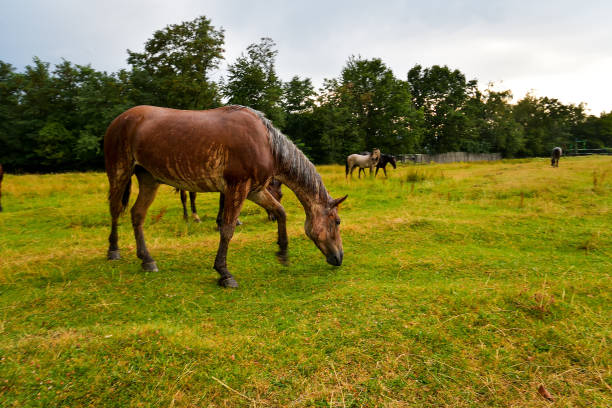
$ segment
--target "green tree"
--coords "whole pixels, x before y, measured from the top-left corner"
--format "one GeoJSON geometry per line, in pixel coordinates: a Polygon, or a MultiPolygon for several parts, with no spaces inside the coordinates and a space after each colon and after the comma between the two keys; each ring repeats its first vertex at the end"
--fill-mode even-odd
{"type": "Polygon", "coordinates": [[[282,97],[282,104],[286,114],[298,114],[308,110],[312,110],[315,104],[316,94],[310,78],[306,78],[302,80],[297,76],[294,76],[290,81],[283,84],[282,87],[283,92],[282,97]]]}
{"type": "Polygon", "coordinates": [[[311,138],[311,134],[313,130],[313,110],[315,106],[316,96],[316,92],[309,77],[302,80],[297,76],[295,76],[288,82],[283,84],[282,106],[284,110],[284,116],[285,120],[283,130],[304,153],[311,157],[311,147],[307,141],[311,138]]]}
{"type": "Polygon", "coordinates": [[[19,130],[19,100],[21,91],[20,82],[20,75],[15,73],[15,69],[11,64],[0,61],[0,162],[8,169],[12,168],[16,164],[21,161],[21,155],[24,153],[19,130]]]}
{"type": "Polygon", "coordinates": [[[480,149],[479,140],[478,106],[480,97],[476,80],[467,81],[464,74],[457,70],[452,70],[445,66],[434,65],[430,68],[423,69],[421,65],[415,65],[408,73],[407,77],[410,91],[413,97],[414,103],[417,108],[423,109],[426,128],[424,139],[424,147],[429,151],[435,153],[462,150],[471,150],[480,149]]]}
{"type": "Polygon", "coordinates": [[[420,146],[422,131],[422,112],[414,108],[407,83],[395,78],[391,70],[379,59],[365,59],[351,56],[342,71],[339,79],[326,82],[320,99],[318,117],[327,124],[323,127],[323,141],[329,144],[329,150],[333,156],[333,161],[342,162],[347,154],[379,147],[383,152],[400,153],[414,152],[420,146]]]}
{"type": "Polygon", "coordinates": [[[527,156],[548,156],[553,147],[558,146],[565,148],[573,141],[574,135],[586,119],[584,111],[584,105],[565,105],[556,99],[545,97],[538,98],[531,94],[527,94],[524,98],[517,103],[513,110],[514,119],[523,126],[525,137],[525,142],[520,154],[527,156]]]}
{"type": "Polygon", "coordinates": [[[246,54],[242,54],[235,62],[228,67],[228,77],[223,89],[229,103],[247,106],[262,112],[279,127],[284,127],[284,115],[281,100],[283,93],[282,83],[275,72],[275,59],[277,52],[274,41],[269,38],[262,38],[259,43],[252,44],[247,47],[246,54]]]}
{"type": "Polygon", "coordinates": [[[523,147],[524,142],[523,129],[521,125],[516,121],[513,115],[513,105],[511,105],[512,95],[511,90],[499,91],[493,91],[490,85],[482,97],[482,118],[480,135],[482,144],[487,147],[488,151],[501,153],[505,157],[514,157],[523,147]]]}
{"type": "Polygon", "coordinates": [[[74,138],[70,131],[65,128],[62,124],[55,122],[50,122],[38,131],[37,147],[36,145],[35,152],[40,159],[40,164],[48,167],[63,168],[73,158],[74,138]]]}
{"type": "Polygon", "coordinates": [[[580,140],[586,140],[589,148],[612,148],[612,111],[608,113],[603,112],[599,117],[591,115],[582,123],[578,126],[575,133],[575,137],[580,140]]]}
{"type": "Polygon", "coordinates": [[[220,106],[218,87],[210,78],[211,71],[217,68],[223,56],[224,33],[222,29],[217,30],[206,17],[202,16],[193,20],[170,26],[155,32],[152,38],[145,43],[144,51],[140,53],[128,50],[128,63],[132,65],[131,79],[134,90],[132,97],[136,102],[183,109],[205,109],[220,106]]]}

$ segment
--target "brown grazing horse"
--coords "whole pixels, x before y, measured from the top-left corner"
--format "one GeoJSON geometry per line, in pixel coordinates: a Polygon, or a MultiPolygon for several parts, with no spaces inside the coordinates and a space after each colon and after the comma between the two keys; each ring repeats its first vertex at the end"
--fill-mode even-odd
{"type": "Polygon", "coordinates": [[[2,211],[1,198],[1,188],[3,177],[4,172],[3,171],[2,165],[0,163],[0,212],[2,211]]]}
{"type": "MultiPolygon", "coordinates": [[[[275,179],[272,179],[267,188],[274,198],[280,203],[282,196],[281,182],[275,179]]],[[[190,205],[194,221],[199,223],[201,221],[198,215],[195,203],[196,199],[196,192],[189,192],[190,205]]],[[[187,205],[187,192],[184,190],[176,190],[180,192],[180,197],[183,209],[183,217],[186,222],[188,220],[187,205]]],[[[216,223],[220,228],[222,212],[222,203],[220,204],[216,223]]],[[[266,210],[269,221],[276,221],[274,214],[268,210],[266,210]]],[[[240,220],[237,220],[237,225],[241,225],[240,220]]]]}
{"type": "Polygon", "coordinates": [[[146,246],[143,231],[143,225],[147,210],[153,201],[160,183],[168,184],[176,188],[194,192],[221,192],[222,214],[220,232],[220,242],[213,268],[220,274],[219,285],[226,287],[237,287],[237,283],[228,270],[226,260],[229,243],[233,235],[237,218],[244,202],[247,198],[273,213],[277,219],[279,251],[277,255],[281,261],[286,260],[288,243],[285,211],[278,201],[266,190],[273,176],[294,191],[306,213],[305,232],[325,256],[328,263],[339,267],[344,260],[337,207],[347,196],[335,200],[330,196],[314,166],[293,143],[270,123],[262,113],[240,106],[232,106],[203,111],[185,111],[149,106],[137,106],[119,115],[110,125],[105,134],[104,147],[106,170],[109,181],[109,201],[112,222],[109,240],[108,259],[119,259],[117,224],[119,216],[128,204],[132,174],[136,174],[139,184],[139,194],[131,210],[132,221],[137,247],[137,253],[145,270],[158,271],[157,267],[146,246]]]}

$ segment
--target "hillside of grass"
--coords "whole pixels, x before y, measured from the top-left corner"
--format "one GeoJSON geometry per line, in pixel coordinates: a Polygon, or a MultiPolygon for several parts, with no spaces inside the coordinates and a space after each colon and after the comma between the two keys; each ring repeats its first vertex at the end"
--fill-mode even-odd
{"type": "MultiPolygon", "coordinates": [[[[317,167],[332,196],[350,195],[340,209],[345,258],[342,267],[331,267],[303,231],[304,213],[294,195],[283,185],[283,205],[288,212],[289,266],[282,266],[275,258],[276,225],[268,220],[264,210],[249,202],[244,207],[228,253],[228,266],[241,287],[236,290],[219,289],[212,266],[219,239],[215,226],[218,194],[199,194],[197,201],[201,223],[184,222],[179,198],[169,186],[162,186],[148,214],[144,230],[148,246],[161,271],[154,273],[141,271],[128,214],[122,220],[119,239],[123,260],[106,261],[109,221],[105,173],[73,173],[50,175],[5,175],[0,216],[0,407],[206,407],[261,406],[323,407],[486,406],[612,406],[611,330],[612,310],[612,157],[562,158],[558,169],[550,167],[548,158],[481,163],[388,167],[388,177],[345,180],[343,166],[317,167]],[[552,404],[537,391],[541,385],[554,400],[552,404]]],[[[138,185],[135,180],[131,201],[135,200],[138,185]]]]}

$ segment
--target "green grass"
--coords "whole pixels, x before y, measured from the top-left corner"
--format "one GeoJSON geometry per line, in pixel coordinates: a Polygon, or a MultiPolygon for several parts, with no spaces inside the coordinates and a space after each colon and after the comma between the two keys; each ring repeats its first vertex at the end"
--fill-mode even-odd
{"type": "Polygon", "coordinates": [[[560,406],[610,406],[612,402],[611,336],[612,304],[612,161],[609,157],[562,158],[560,168],[551,169],[547,159],[389,168],[389,178],[345,180],[342,166],[323,166],[318,168],[332,196],[350,195],[340,210],[345,257],[342,268],[331,267],[303,233],[304,213],[292,193],[284,186],[290,242],[290,266],[281,266],[275,259],[276,224],[267,221],[265,211],[251,203],[246,204],[228,254],[228,264],[241,288],[227,291],[216,286],[217,275],[212,266],[219,236],[214,227],[218,195],[204,193],[197,197],[202,224],[184,223],[179,199],[169,186],[162,187],[149,213],[145,231],[149,248],[161,271],[155,274],[141,271],[128,216],[122,219],[120,238],[123,260],[105,261],[109,221],[104,173],[5,176],[0,221],[0,406],[68,407],[89,406],[119,407],[134,406],[176,407],[225,406],[547,406],[537,390],[542,383],[560,406]]]}

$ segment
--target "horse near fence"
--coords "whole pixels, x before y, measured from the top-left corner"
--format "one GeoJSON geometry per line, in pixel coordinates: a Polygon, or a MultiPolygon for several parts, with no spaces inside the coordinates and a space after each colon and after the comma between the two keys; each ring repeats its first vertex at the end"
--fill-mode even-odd
{"type": "Polygon", "coordinates": [[[381,154],[380,159],[377,164],[376,166],[375,177],[377,176],[379,170],[382,169],[384,173],[385,177],[387,177],[386,168],[386,164],[391,164],[394,169],[396,169],[396,160],[394,156],[386,154],[381,154]]]}
{"type": "Polygon", "coordinates": [[[372,173],[373,167],[376,166],[380,158],[381,153],[379,149],[375,148],[372,153],[366,152],[368,154],[352,154],[347,157],[346,162],[345,171],[345,175],[348,179],[349,172],[351,176],[355,168],[359,168],[358,175],[360,179],[362,169],[365,177],[365,168],[370,168],[370,176],[372,173]]]}

